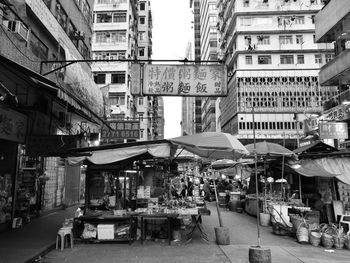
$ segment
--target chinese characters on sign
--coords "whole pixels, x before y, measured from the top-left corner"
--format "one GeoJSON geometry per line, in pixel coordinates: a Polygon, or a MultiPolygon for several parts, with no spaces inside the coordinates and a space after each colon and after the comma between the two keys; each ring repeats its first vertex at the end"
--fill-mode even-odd
{"type": "Polygon", "coordinates": [[[334,122],[322,123],[321,121],[319,130],[320,132],[320,138],[323,139],[348,139],[348,127],[346,122],[334,122]]]}
{"type": "Polygon", "coordinates": [[[129,121],[131,120],[127,120],[125,121],[109,121],[109,125],[113,130],[106,129],[102,129],[101,134],[101,140],[104,141],[112,141],[124,139],[139,139],[140,137],[140,124],[138,120],[136,122],[135,120],[129,121]]]}
{"type": "Polygon", "coordinates": [[[222,96],[227,96],[227,75],[226,66],[221,64],[213,65],[161,65],[145,64],[143,68],[143,94],[147,95],[158,96],[213,96],[217,97],[222,96]]]}

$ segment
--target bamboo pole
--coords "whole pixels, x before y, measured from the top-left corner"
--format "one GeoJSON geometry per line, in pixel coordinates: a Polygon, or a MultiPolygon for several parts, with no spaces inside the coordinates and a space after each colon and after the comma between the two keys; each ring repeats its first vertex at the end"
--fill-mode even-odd
{"type": "Polygon", "coordinates": [[[253,132],[254,150],[255,170],[255,175],[256,193],[256,201],[257,225],[257,239],[258,245],[256,246],[260,247],[260,223],[259,212],[260,214],[259,207],[259,199],[258,182],[257,163],[256,141],[255,130],[255,114],[254,107],[252,107],[252,112],[253,128],[253,132]]]}

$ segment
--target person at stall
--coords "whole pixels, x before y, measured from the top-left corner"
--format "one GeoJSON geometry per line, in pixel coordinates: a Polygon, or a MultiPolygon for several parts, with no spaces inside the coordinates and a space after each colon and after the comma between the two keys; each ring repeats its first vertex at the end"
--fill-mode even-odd
{"type": "Polygon", "coordinates": [[[180,196],[184,198],[185,197],[187,196],[187,190],[188,188],[183,178],[181,180],[181,189],[180,196]]]}
{"type": "Polygon", "coordinates": [[[210,188],[210,184],[208,180],[204,180],[203,186],[204,196],[204,200],[210,200],[210,193],[211,189],[210,188]]]}
{"type": "Polygon", "coordinates": [[[191,181],[189,177],[187,179],[187,195],[189,196],[193,196],[193,191],[194,185],[191,181]]]}
{"type": "Polygon", "coordinates": [[[322,223],[326,222],[324,210],[325,206],[324,202],[322,200],[322,195],[320,193],[316,193],[315,196],[314,202],[312,208],[315,210],[320,212],[320,223],[322,223]]]}

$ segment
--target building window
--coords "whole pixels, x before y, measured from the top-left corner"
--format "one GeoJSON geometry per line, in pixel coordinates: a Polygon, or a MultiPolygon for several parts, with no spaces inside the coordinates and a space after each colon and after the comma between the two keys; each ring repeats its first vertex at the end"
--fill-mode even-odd
{"type": "Polygon", "coordinates": [[[245,63],[250,65],[251,63],[252,65],[252,56],[245,56],[245,63]]]}
{"type": "Polygon", "coordinates": [[[297,55],[297,64],[304,64],[304,55],[297,55]]]}
{"type": "Polygon", "coordinates": [[[140,10],[143,11],[145,10],[145,2],[140,2],[140,10]]]}
{"type": "Polygon", "coordinates": [[[116,105],[120,106],[125,105],[125,94],[117,93],[109,93],[109,97],[110,105],[116,105]]]}
{"type": "Polygon", "coordinates": [[[94,80],[96,84],[105,84],[106,80],[106,74],[102,73],[98,73],[100,74],[94,74],[94,80]]]}
{"type": "Polygon", "coordinates": [[[114,84],[125,84],[126,77],[125,76],[125,72],[123,71],[121,72],[119,72],[111,74],[111,83],[114,84]]]}
{"type": "Polygon", "coordinates": [[[145,23],[145,16],[140,16],[139,21],[140,24],[144,25],[145,23]]]}
{"type": "Polygon", "coordinates": [[[304,43],[303,40],[303,35],[296,35],[296,44],[303,44],[304,43]]]}
{"type": "Polygon", "coordinates": [[[217,41],[215,40],[210,40],[209,42],[209,46],[212,47],[217,47],[217,41]]]}
{"type": "Polygon", "coordinates": [[[139,48],[139,56],[145,56],[145,49],[143,48],[139,48]]]}
{"type": "Polygon", "coordinates": [[[292,55],[281,55],[280,58],[280,63],[283,64],[294,64],[294,56],[292,55]]]}
{"type": "Polygon", "coordinates": [[[209,10],[217,10],[216,5],[217,4],[209,4],[209,10]]]}
{"type": "Polygon", "coordinates": [[[297,24],[305,24],[305,17],[303,16],[297,16],[295,19],[294,23],[297,24]]]}
{"type": "Polygon", "coordinates": [[[313,15],[311,16],[312,24],[316,23],[315,22],[315,15],[313,15]]]}
{"type": "Polygon", "coordinates": [[[209,54],[209,60],[213,61],[214,60],[218,60],[218,54],[216,53],[213,53],[209,54]]]}
{"type": "Polygon", "coordinates": [[[257,37],[258,41],[257,44],[260,45],[270,45],[270,36],[259,36],[257,37]]]}
{"type": "Polygon", "coordinates": [[[249,0],[243,0],[244,2],[243,3],[243,7],[249,7],[249,0]]]}
{"type": "Polygon", "coordinates": [[[97,32],[96,35],[96,42],[99,43],[107,43],[122,42],[126,42],[126,32],[125,30],[121,30],[119,31],[111,31],[113,32],[107,31],[97,32]]]}
{"type": "Polygon", "coordinates": [[[144,98],[142,97],[138,97],[138,105],[142,106],[143,104],[144,106],[144,98]]]}
{"type": "Polygon", "coordinates": [[[146,32],[144,31],[140,31],[139,34],[139,40],[141,41],[145,40],[145,38],[146,32]]]}
{"type": "Polygon", "coordinates": [[[322,62],[322,55],[320,54],[316,54],[315,57],[315,63],[317,64],[321,64],[322,62]]]}
{"type": "Polygon", "coordinates": [[[325,62],[327,63],[331,61],[332,59],[333,61],[334,55],[332,54],[325,54],[325,62]]]}
{"type": "Polygon", "coordinates": [[[216,34],[217,32],[217,28],[215,27],[210,27],[209,29],[209,33],[212,34],[216,34]]]}
{"type": "Polygon", "coordinates": [[[316,35],[313,35],[313,43],[316,43],[316,35]]]}
{"type": "Polygon", "coordinates": [[[258,56],[258,64],[271,64],[271,57],[270,55],[267,55],[263,56],[258,56]]]}
{"type": "Polygon", "coordinates": [[[64,30],[65,32],[67,29],[67,18],[68,18],[67,14],[63,8],[60,3],[57,2],[56,5],[56,11],[55,9],[56,18],[58,22],[64,30]]]}
{"type": "Polygon", "coordinates": [[[140,119],[138,120],[142,122],[144,119],[144,113],[138,113],[139,118],[140,119]]]}
{"type": "Polygon", "coordinates": [[[96,18],[96,23],[111,23],[112,21],[112,13],[97,13],[96,18]]]}
{"type": "Polygon", "coordinates": [[[125,23],[127,19],[127,15],[126,12],[117,12],[113,14],[113,22],[116,23],[125,23]]]}
{"type": "Polygon", "coordinates": [[[42,60],[48,60],[48,53],[49,49],[35,34],[31,33],[30,41],[30,45],[29,46],[34,55],[41,59],[42,60]]]}
{"type": "Polygon", "coordinates": [[[99,60],[108,60],[121,59],[125,59],[126,57],[126,51],[105,51],[107,52],[101,51],[103,52],[99,51],[101,52],[94,52],[94,59],[99,60]]]}
{"type": "Polygon", "coordinates": [[[90,24],[92,15],[91,9],[88,2],[86,1],[88,0],[84,0],[83,2],[82,0],[82,12],[84,17],[88,23],[89,24],[90,24]]]}
{"type": "Polygon", "coordinates": [[[217,21],[217,17],[212,15],[210,15],[209,18],[209,22],[216,22],[217,21]]]}
{"type": "Polygon", "coordinates": [[[293,40],[292,35],[285,35],[283,36],[279,36],[279,41],[280,45],[287,44],[293,44],[293,40]]]}

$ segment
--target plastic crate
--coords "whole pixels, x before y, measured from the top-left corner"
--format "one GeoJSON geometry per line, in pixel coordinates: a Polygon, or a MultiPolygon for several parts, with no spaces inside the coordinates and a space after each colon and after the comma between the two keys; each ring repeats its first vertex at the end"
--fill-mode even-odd
{"type": "Polygon", "coordinates": [[[99,224],[97,227],[97,234],[98,240],[110,240],[114,239],[114,236],[115,228],[113,224],[99,224]]]}

